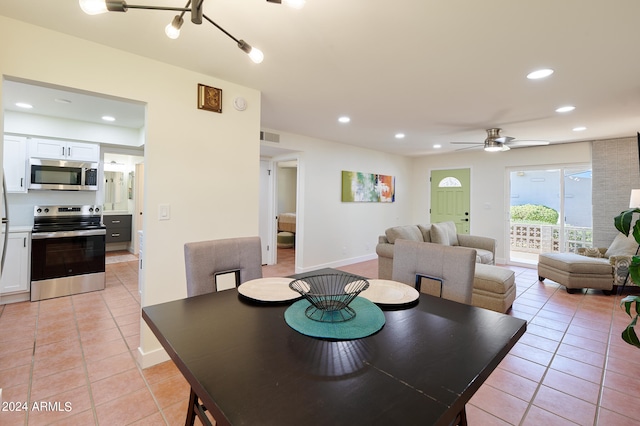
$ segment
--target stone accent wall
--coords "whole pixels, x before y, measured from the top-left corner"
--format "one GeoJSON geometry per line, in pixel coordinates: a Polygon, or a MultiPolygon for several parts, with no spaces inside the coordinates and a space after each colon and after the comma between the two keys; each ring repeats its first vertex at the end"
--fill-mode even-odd
{"type": "Polygon", "coordinates": [[[593,244],[597,247],[608,247],[618,233],[613,224],[613,218],[623,211],[629,208],[631,189],[640,189],[640,162],[638,154],[637,137],[592,141],[592,174],[593,180],[592,184],[593,222],[593,244]]]}

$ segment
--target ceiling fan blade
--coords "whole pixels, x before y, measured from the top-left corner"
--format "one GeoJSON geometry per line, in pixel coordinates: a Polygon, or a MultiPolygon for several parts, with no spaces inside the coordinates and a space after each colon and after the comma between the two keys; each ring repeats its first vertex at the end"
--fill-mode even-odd
{"type": "Polygon", "coordinates": [[[450,142],[450,144],[466,144],[481,145],[484,143],[482,142],[450,142]]]}
{"type": "Polygon", "coordinates": [[[475,149],[475,150],[480,149],[482,144],[477,144],[473,146],[462,147],[464,148],[459,148],[454,151],[458,152],[456,151],[461,151],[475,149]]]}
{"type": "Polygon", "coordinates": [[[508,136],[507,136],[503,136],[493,139],[497,142],[503,143],[507,143],[512,141],[516,138],[508,136]]]}
{"type": "Polygon", "coordinates": [[[549,145],[550,141],[536,140],[514,140],[510,142],[507,142],[508,145],[513,147],[515,146],[519,146],[523,147],[528,146],[540,146],[549,145]]]}

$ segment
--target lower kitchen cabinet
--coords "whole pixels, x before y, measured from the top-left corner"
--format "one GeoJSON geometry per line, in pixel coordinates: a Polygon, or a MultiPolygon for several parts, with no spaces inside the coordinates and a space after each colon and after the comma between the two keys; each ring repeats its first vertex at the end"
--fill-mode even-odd
{"type": "Polygon", "coordinates": [[[9,232],[5,262],[0,281],[0,294],[23,292],[28,292],[30,288],[29,264],[30,260],[30,246],[31,240],[29,232],[9,232]]]}

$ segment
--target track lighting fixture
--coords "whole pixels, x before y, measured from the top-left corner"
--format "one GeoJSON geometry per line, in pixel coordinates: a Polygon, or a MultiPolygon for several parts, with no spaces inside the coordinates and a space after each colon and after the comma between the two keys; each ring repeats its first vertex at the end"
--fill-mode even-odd
{"type": "MultiPolygon", "coordinates": [[[[138,5],[129,5],[123,0],[79,0],[79,4],[82,10],[86,13],[92,15],[110,12],[126,12],[130,9],[164,10],[181,12],[165,27],[165,32],[168,37],[174,39],[178,38],[180,34],[180,30],[184,22],[183,17],[186,12],[191,12],[191,21],[195,24],[201,24],[203,18],[208,21],[230,38],[236,42],[237,46],[249,56],[254,63],[261,63],[265,57],[259,49],[253,47],[243,40],[236,38],[212,20],[203,14],[203,6],[204,0],[188,0],[184,8],[176,7],[156,6],[138,5]]],[[[279,4],[284,4],[294,8],[301,8],[304,4],[306,0],[267,0],[267,2],[279,4]]]]}

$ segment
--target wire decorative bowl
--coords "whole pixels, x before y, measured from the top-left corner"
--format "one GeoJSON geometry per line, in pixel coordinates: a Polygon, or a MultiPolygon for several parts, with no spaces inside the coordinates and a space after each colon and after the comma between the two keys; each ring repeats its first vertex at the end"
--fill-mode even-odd
{"type": "Polygon", "coordinates": [[[322,274],[309,276],[292,281],[288,286],[293,290],[299,293],[310,302],[310,306],[305,310],[305,315],[314,321],[327,322],[344,322],[354,318],[357,314],[349,305],[358,294],[369,287],[368,281],[359,276],[347,274],[322,274]]]}

